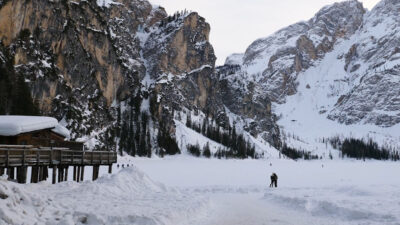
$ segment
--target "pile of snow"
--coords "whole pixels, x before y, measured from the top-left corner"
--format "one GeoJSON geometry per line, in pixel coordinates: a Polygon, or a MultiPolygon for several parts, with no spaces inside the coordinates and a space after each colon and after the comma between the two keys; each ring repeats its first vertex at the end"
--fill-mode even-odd
{"type": "Polygon", "coordinates": [[[46,182],[22,185],[7,181],[5,177],[1,177],[0,184],[0,218],[0,224],[131,224],[150,225],[175,224],[179,221],[187,220],[192,215],[207,206],[208,200],[196,196],[192,196],[167,188],[163,185],[153,181],[134,166],[120,170],[117,174],[101,176],[96,182],[86,181],[82,183],[70,182],[65,182],[53,185],[46,182]]]}
{"type": "Polygon", "coordinates": [[[46,129],[53,128],[57,127],[58,121],[54,118],[49,117],[29,116],[0,116],[0,136],[12,136],[33,131],[46,129]]]}

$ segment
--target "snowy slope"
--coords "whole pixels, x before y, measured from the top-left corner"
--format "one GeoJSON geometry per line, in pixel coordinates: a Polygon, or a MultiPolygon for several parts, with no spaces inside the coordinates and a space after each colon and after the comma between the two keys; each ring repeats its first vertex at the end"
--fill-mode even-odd
{"type": "MultiPolygon", "coordinates": [[[[187,146],[192,145],[194,146],[198,144],[201,149],[208,143],[210,148],[211,153],[216,153],[219,149],[224,150],[230,150],[225,146],[216,142],[190,128],[185,125],[187,116],[179,116],[181,120],[176,119],[174,120],[176,128],[175,132],[175,136],[179,147],[184,154],[187,153],[187,146]]],[[[250,142],[254,146],[257,153],[264,155],[265,158],[278,158],[279,154],[278,150],[272,146],[260,136],[256,138],[244,130],[243,129],[246,122],[238,116],[232,113],[227,110],[228,112],[229,123],[233,126],[235,120],[235,125],[236,129],[239,134],[243,134],[244,138],[250,142]]],[[[201,124],[200,120],[201,122],[205,118],[204,114],[201,113],[198,115],[191,114],[192,123],[201,124]]]]}

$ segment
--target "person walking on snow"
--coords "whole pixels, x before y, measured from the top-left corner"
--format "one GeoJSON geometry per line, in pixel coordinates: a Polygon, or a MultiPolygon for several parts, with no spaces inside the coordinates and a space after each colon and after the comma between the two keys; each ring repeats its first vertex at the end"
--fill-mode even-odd
{"type": "Polygon", "coordinates": [[[270,187],[275,187],[273,186],[277,187],[277,183],[278,177],[276,174],[277,173],[273,173],[270,178],[271,180],[270,187]]]}

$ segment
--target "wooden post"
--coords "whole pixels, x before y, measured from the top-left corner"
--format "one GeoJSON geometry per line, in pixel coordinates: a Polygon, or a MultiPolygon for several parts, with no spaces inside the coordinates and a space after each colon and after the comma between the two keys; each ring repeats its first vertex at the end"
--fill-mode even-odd
{"type": "Polygon", "coordinates": [[[93,167],[93,171],[92,178],[93,181],[97,179],[96,176],[96,170],[97,166],[94,165],[93,167]]]}
{"type": "Polygon", "coordinates": [[[17,176],[17,181],[18,183],[22,183],[21,180],[21,174],[22,170],[21,172],[21,167],[17,167],[17,174],[16,178],[17,176]]]}
{"type": "Polygon", "coordinates": [[[62,183],[64,180],[64,174],[65,166],[60,166],[61,170],[60,174],[61,176],[60,180],[61,180],[62,183]]]}
{"type": "Polygon", "coordinates": [[[38,181],[38,166],[32,166],[31,179],[31,183],[37,183],[38,181]]]}
{"type": "Polygon", "coordinates": [[[43,177],[44,179],[43,174],[44,176],[43,170],[43,166],[39,166],[39,182],[44,180],[43,177]]]}
{"type": "Polygon", "coordinates": [[[108,173],[111,174],[112,172],[112,164],[110,164],[108,169],[108,173]]]}
{"type": "Polygon", "coordinates": [[[15,178],[15,168],[14,167],[10,167],[10,172],[9,179],[14,180],[15,178]]]}
{"type": "Polygon", "coordinates": [[[76,181],[76,174],[77,170],[76,166],[73,166],[73,181],[76,181]]]}
{"type": "Polygon", "coordinates": [[[68,168],[70,167],[66,166],[65,167],[65,174],[64,181],[68,181],[68,168]]]}
{"type": "Polygon", "coordinates": [[[76,181],[79,182],[80,180],[80,176],[81,166],[77,166],[77,170],[76,181]]]}
{"type": "Polygon", "coordinates": [[[26,183],[26,181],[27,167],[25,166],[19,166],[21,167],[17,167],[17,182],[20,183],[26,183]]]}
{"type": "Polygon", "coordinates": [[[63,174],[62,167],[60,164],[58,167],[58,181],[59,183],[62,182],[62,176],[63,174]]]}
{"type": "Polygon", "coordinates": [[[48,176],[49,178],[48,171],[48,166],[44,166],[44,180],[47,180],[48,176]]]}
{"type": "Polygon", "coordinates": [[[26,183],[27,181],[27,166],[24,166],[20,169],[22,170],[21,179],[22,183],[26,183]]]}
{"type": "Polygon", "coordinates": [[[56,177],[57,173],[56,175],[57,167],[56,165],[53,166],[52,177],[52,184],[55,184],[56,183],[56,179],[57,175],[56,177]]]}
{"type": "Polygon", "coordinates": [[[80,176],[82,182],[84,179],[84,167],[86,166],[82,166],[81,171],[81,178],[80,176]]]}

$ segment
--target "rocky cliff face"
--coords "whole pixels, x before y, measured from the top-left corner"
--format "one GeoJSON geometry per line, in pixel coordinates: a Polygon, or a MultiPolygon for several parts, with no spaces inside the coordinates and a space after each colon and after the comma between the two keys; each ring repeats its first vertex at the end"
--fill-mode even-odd
{"type": "MultiPolygon", "coordinates": [[[[198,14],[182,15],[172,21],[162,7],[154,7],[147,1],[32,1],[1,1],[0,18],[0,41],[12,52],[16,72],[24,75],[30,86],[33,97],[39,104],[42,114],[55,116],[63,121],[73,131],[74,137],[85,135],[90,136],[96,133],[102,133],[114,127],[118,111],[123,111],[119,105],[133,95],[143,99],[142,82],[149,73],[151,79],[156,80],[164,74],[172,73],[178,75],[200,68],[204,63],[210,66],[208,73],[212,72],[215,58],[212,48],[208,41],[209,26],[198,14]],[[179,48],[180,44],[186,48],[179,48]]],[[[203,99],[201,104],[205,104],[203,99]]]]}
{"type": "MultiPolygon", "coordinates": [[[[151,149],[159,150],[157,139],[161,131],[174,138],[175,133],[174,116],[181,112],[207,115],[215,120],[220,127],[227,127],[230,123],[221,93],[218,76],[215,72],[215,57],[213,48],[209,42],[210,25],[196,13],[182,12],[169,16],[162,7],[154,6],[143,0],[106,0],[76,1],[62,0],[48,1],[44,0],[36,1],[10,0],[0,2],[0,42],[12,55],[15,73],[23,76],[30,88],[33,99],[38,105],[42,114],[56,117],[71,130],[73,139],[81,137],[91,145],[99,145],[110,149],[123,148],[134,154],[144,155],[149,153],[138,153],[139,149],[151,149]]],[[[243,121],[248,114],[242,113],[243,121]]],[[[279,138],[275,137],[274,141],[279,142],[279,138]]]]}

